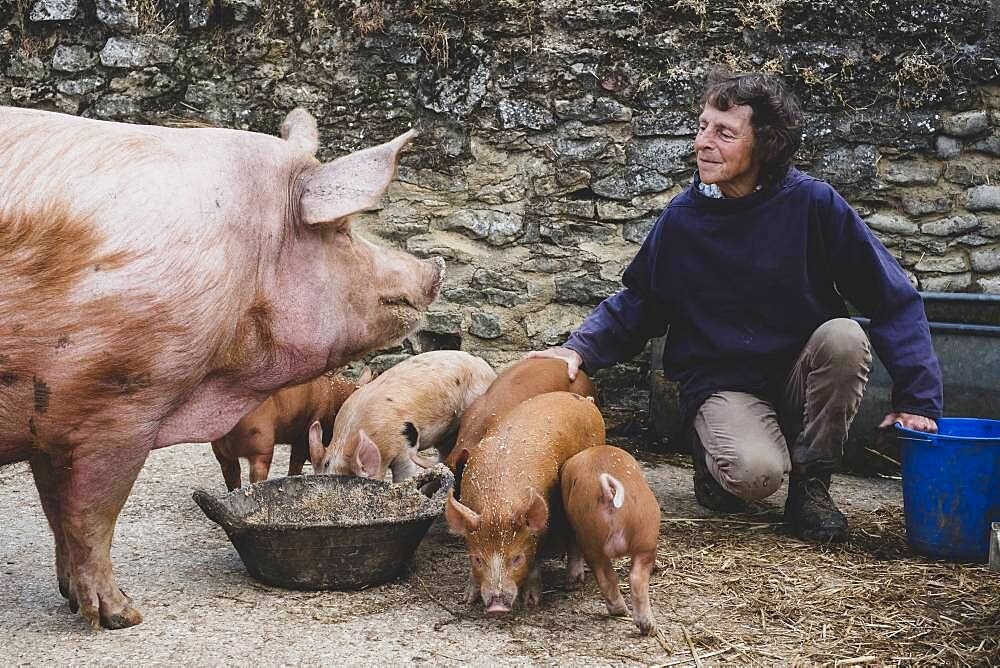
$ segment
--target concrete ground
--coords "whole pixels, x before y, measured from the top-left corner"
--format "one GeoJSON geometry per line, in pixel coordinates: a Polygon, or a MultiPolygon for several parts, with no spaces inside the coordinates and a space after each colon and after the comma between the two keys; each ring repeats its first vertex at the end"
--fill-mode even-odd
{"type": "MultiPolygon", "coordinates": [[[[206,518],[190,497],[195,486],[225,492],[220,471],[207,444],[187,444],[152,453],[119,519],[112,551],[117,577],[146,619],[141,625],[126,630],[93,632],[67,606],[56,589],[52,541],[26,464],[0,469],[0,502],[7,515],[0,527],[0,628],[4,628],[0,665],[236,665],[423,663],[438,664],[631,664],[692,665],[692,648],[702,663],[771,664],[833,662],[843,646],[824,645],[828,624],[803,637],[773,620],[790,619],[788,610],[802,594],[796,589],[769,588],[768,601],[750,609],[738,602],[749,583],[725,579],[733,564],[724,547],[735,536],[739,550],[750,550],[759,541],[771,541],[783,556],[811,555],[833,564],[854,554],[804,546],[785,535],[779,523],[783,491],[754,517],[732,520],[716,518],[693,503],[691,472],[679,458],[656,458],[643,464],[665,514],[660,552],[668,567],[653,578],[653,602],[662,635],[639,638],[629,619],[608,618],[592,577],[582,591],[562,589],[563,565],[547,561],[543,605],[499,621],[484,617],[481,607],[469,607],[460,599],[468,565],[462,541],[448,535],[440,519],[417,551],[411,575],[397,582],[360,592],[294,592],[266,586],[251,579],[221,528],[206,518]],[[700,531],[705,540],[694,545],[686,537],[700,531]]],[[[838,477],[836,495],[852,521],[901,506],[898,481],[838,477]]],[[[978,610],[988,660],[997,660],[986,640],[1000,634],[978,610]]],[[[280,447],[271,476],[279,475],[287,468],[287,448],[280,447]]],[[[945,566],[930,578],[941,580],[970,575],[945,566]]],[[[868,633],[851,622],[846,634],[868,633]]],[[[876,593],[870,603],[873,615],[881,604],[876,593]]],[[[871,530],[851,538],[865,544],[871,530]]],[[[892,664],[891,654],[876,657],[892,664]]],[[[986,570],[971,571],[979,579],[986,570]]]]}

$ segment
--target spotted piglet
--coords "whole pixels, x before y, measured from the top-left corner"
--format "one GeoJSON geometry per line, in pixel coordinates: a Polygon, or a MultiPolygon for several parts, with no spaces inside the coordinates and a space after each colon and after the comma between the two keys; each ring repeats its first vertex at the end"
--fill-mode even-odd
{"type": "Polygon", "coordinates": [[[313,423],[309,430],[309,453],[315,472],[383,479],[388,469],[392,470],[393,480],[397,482],[416,475],[419,467],[430,467],[438,461],[421,454],[421,450],[441,447],[453,439],[465,409],[490,386],[497,375],[489,363],[464,351],[438,350],[423,353],[409,358],[392,367],[350,396],[344,403],[336,417],[329,447],[324,447],[320,423],[313,423]]]}
{"type": "MultiPolygon", "coordinates": [[[[575,534],[575,545],[593,572],[606,602],[610,615],[623,615],[628,611],[619,587],[612,560],[626,555],[631,556],[630,582],[634,620],[641,633],[648,635],[656,630],[649,598],[648,581],[656,565],[656,552],[660,521],[660,508],[635,459],[622,449],[604,445],[583,450],[564,463],[561,473],[562,497],[566,514],[575,534]]],[[[571,563],[576,562],[577,568],[570,571],[570,579],[581,584],[585,576],[577,555],[571,555],[571,563]]]]}

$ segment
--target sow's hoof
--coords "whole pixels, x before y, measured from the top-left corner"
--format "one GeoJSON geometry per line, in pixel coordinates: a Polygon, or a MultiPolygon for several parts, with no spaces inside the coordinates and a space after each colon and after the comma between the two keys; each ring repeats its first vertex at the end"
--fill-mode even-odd
{"type": "Polygon", "coordinates": [[[127,628],[141,623],[143,619],[141,614],[136,609],[129,605],[127,605],[118,612],[107,614],[102,613],[98,614],[94,609],[82,609],[81,614],[94,630],[102,628],[113,630],[127,628]]]}
{"type": "Polygon", "coordinates": [[[105,616],[101,615],[101,624],[104,628],[112,630],[126,628],[137,625],[142,622],[142,615],[134,608],[130,606],[126,606],[121,612],[105,616]]]}
{"type": "Polygon", "coordinates": [[[141,613],[132,606],[126,594],[119,591],[119,596],[101,597],[97,595],[82,597],[78,596],[69,598],[70,610],[76,613],[78,608],[80,614],[89,625],[96,630],[102,628],[113,630],[131,627],[141,623],[143,619],[141,613]],[[85,604],[80,604],[81,600],[85,604]]]}

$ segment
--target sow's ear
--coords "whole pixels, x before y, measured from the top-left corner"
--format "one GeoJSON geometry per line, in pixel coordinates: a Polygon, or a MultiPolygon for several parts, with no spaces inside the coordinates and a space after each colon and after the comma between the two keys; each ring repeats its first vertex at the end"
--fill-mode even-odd
{"type": "Polygon", "coordinates": [[[281,137],[303,152],[311,156],[315,154],[318,147],[318,132],[316,120],[310,113],[303,108],[299,107],[292,110],[285,118],[280,127],[281,137]]]}
{"type": "Polygon", "coordinates": [[[411,130],[388,143],[355,152],[331,162],[316,166],[302,174],[303,184],[299,202],[301,219],[307,224],[318,224],[332,222],[363,210],[375,207],[395,176],[399,151],[416,136],[416,131],[411,130]]]}
{"type": "Polygon", "coordinates": [[[480,521],[480,515],[471,509],[456,500],[454,496],[453,490],[449,490],[445,513],[447,522],[450,530],[453,535],[464,536],[470,531],[474,531],[478,528],[480,521]]]}

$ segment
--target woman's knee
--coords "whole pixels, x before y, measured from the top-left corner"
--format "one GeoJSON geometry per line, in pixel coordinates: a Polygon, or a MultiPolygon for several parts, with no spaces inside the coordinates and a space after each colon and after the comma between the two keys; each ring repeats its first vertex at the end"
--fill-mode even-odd
{"type": "Polygon", "coordinates": [[[790,463],[783,458],[776,457],[776,453],[758,451],[747,452],[743,457],[717,466],[721,485],[729,492],[747,501],[755,501],[768,497],[779,489],[786,474],[790,468],[790,463]]]}
{"type": "Polygon", "coordinates": [[[871,352],[870,343],[866,333],[859,323],[849,318],[836,318],[823,323],[813,334],[812,341],[819,353],[828,360],[845,364],[869,364],[871,360],[871,352]]]}

